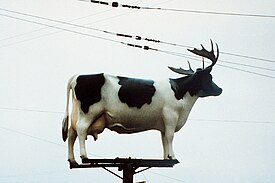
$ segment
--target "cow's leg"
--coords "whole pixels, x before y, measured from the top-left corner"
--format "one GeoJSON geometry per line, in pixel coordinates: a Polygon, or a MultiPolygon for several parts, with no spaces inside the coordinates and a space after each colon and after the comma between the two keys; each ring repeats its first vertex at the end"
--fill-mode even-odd
{"type": "Polygon", "coordinates": [[[77,166],[78,164],[75,159],[74,154],[74,145],[77,135],[76,131],[74,130],[72,126],[69,128],[68,143],[68,160],[70,164],[70,167],[77,166]]]}
{"type": "Polygon", "coordinates": [[[168,109],[164,109],[163,114],[163,121],[164,119],[165,129],[163,133],[162,131],[162,140],[164,155],[164,159],[176,159],[173,149],[173,140],[176,127],[178,119],[178,115],[175,111],[168,109]]]}
{"type": "Polygon", "coordinates": [[[80,151],[80,155],[81,159],[85,159],[88,158],[87,155],[86,151],[85,140],[87,139],[87,135],[88,129],[91,124],[93,121],[94,120],[90,120],[86,117],[84,117],[80,115],[79,121],[78,122],[76,126],[77,134],[79,139],[80,151]]]}
{"type": "Polygon", "coordinates": [[[79,106],[76,99],[73,97],[72,109],[71,118],[71,125],[68,132],[68,160],[70,164],[70,167],[76,166],[78,165],[75,159],[74,154],[74,144],[77,137],[76,128],[76,124],[78,120],[79,106]]]}
{"type": "Polygon", "coordinates": [[[164,159],[176,159],[173,149],[172,142],[173,144],[174,131],[170,130],[165,130],[165,133],[160,134],[162,135],[163,151],[164,159]]]}
{"type": "Polygon", "coordinates": [[[165,138],[165,133],[163,132],[161,132],[161,136],[163,148],[163,158],[166,159],[168,158],[168,151],[167,140],[165,138]]]}

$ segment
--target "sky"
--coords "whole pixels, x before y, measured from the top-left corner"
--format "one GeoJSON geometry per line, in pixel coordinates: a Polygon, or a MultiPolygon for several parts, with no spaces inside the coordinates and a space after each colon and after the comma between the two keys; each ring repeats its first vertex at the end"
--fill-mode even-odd
{"type": "MultiPolygon", "coordinates": [[[[219,45],[220,57],[212,72],[213,80],[224,90],[221,96],[200,99],[196,102],[185,126],[175,136],[173,145],[176,157],[181,162],[172,168],[153,168],[135,175],[135,181],[172,183],[176,182],[193,183],[209,182],[240,183],[275,183],[275,112],[275,54],[274,50],[275,36],[275,2],[270,0],[239,1],[211,0],[206,1],[176,0],[157,0],[151,1],[121,0],[120,3],[148,7],[158,7],[182,10],[191,10],[213,12],[225,12],[255,15],[270,15],[266,17],[260,16],[224,15],[178,11],[143,10],[116,8],[75,0],[23,0],[19,1],[1,0],[0,5],[0,102],[0,137],[1,141],[0,162],[0,183],[32,183],[61,182],[72,183],[76,182],[89,183],[121,182],[121,180],[102,169],[69,169],[67,159],[67,144],[61,140],[61,127],[66,101],[66,87],[68,79],[75,74],[105,73],[122,76],[157,79],[176,78],[181,76],[169,70],[166,66],[188,68],[187,59],[194,69],[202,67],[201,58],[192,56],[184,46],[199,48],[201,43],[210,50],[210,38],[219,45]],[[127,34],[174,43],[183,46],[174,46],[124,38],[104,33],[95,29],[127,34]],[[118,42],[150,46],[162,51],[145,50],[127,46],[118,42]]],[[[160,134],[156,130],[130,135],[119,135],[106,129],[95,143],[91,137],[87,142],[87,150],[90,158],[162,158],[162,150],[160,134]]],[[[77,142],[74,150],[78,161],[80,160],[77,142]]],[[[111,169],[119,174],[116,169],[111,169]]]]}

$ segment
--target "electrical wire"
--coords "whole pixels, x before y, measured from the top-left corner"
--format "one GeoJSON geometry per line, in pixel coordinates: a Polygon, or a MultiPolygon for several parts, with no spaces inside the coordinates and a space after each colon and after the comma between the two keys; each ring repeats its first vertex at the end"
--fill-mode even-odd
{"type": "Polygon", "coordinates": [[[188,120],[196,122],[204,123],[205,122],[210,122],[225,123],[239,123],[254,124],[252,123],[257,124],[275,124],[275,121],[259,121],[243,120],[234,120],[218,119],[192,119],[193,118],[189,119],[188,120]]]}
{"type": "MultiPolygon", "coordinates": [[[[113,42],[123,44],[129,46],[135,47],[137,48],[141,48],[145,50],[150,50],[157,51],[168,54],[176,56],[185,57],[185,58],[187,57],[180,53],[176,53],[168,51],[152,48],[147,46],[143,46],[132,44],[126,43],[112,39],[111,39],[104,37],[94,35],[81,32],[59,27],[53,25],[49,25],[44,23],[42,23],[35,21],[30,20],[17,17],[3,14],[0,14],[0,16],[2,16],[19,20],[27,22],[49,27],[61,30],[66,31],[73,33],[91,37],[99,39],[113,42]]],[[[221,64],[217,64],[217,65],[228,68],[233,69],[244,72],[257,75],[260,76],[262,76],[270,78],[275,79],[275,77],[264,74],[259,73],[242,69],[229,66],[226,66],[221,64]]],[[[191,58],[191,59],[195,60],[192,58],[191,58]]],[[[0,9],[1,11],[1,7],[0,9]]],[[[47,17],[46,19],[48,19],[47,17]]],[[[96,28],[95,30],[97,30],[96,28]]]]}
{"type": "MultiPolygon", "coordinates": [[[[238,120],[220,119],[193,119],[191,118],[187,120],[202,122],[216,122],[237,123],[256,123],[261,124],[259,123],[268,124],[275,124],[275,121],[256,121],[242,120],[238,120]]],[[[55,111],[40,110],[32,109],[15,108],[7,107],[0,107],[0,110],[18,111],[27,112],[45,113],[52,114],[65,114],[65,112],[55,111]]]]}
{"type": "MultiPolygon", "coordinates": [[[[57,143],[43,138],[31,135],[17,130],[12,129],[2,126],[0,126],[0,129],[11,132],[17,134],[24,136],[40,141],[50,144],[61,147],[66,148],[67,148],[67,146],[62,144],[57,143]]],[[[89,155],[91,155],[97,157],[102,158],[102,156],[94,154],[89,153],[89,155]]]]}
{"type": "Polygon", "coordinates": [[[245,58],[250,59],[263,61],[264,62],[275,63],[275,60],[267,59],[266,59],[255,57],[244,55],[237,54],[235,53],[221,52],[220,53],[232,56],[245,58]]]}
{"type": "MultiPolygon", "coordinates": [[[[48,29],[50,27],[44,27],[39,29],[38,29],[28,32],[19,34],[2,39],[0,41],[5,41],[11,39],[16,38],[29,34],[36,32],[38,32],[42,30],[48,29]]],[[[0,48],[13,45],[15,44],[22,43],[26,41],[28,41],[32,40],[46,36],[52,35],[58,33],[62,31],[55,31],[57,32],[49,33],[45,34],[21,41],[16,42],[2,46],[0,48]]],[[[68,22],[73,22],[78,20],[101,14],[111,11],[113,11],[113,9],[108,9],[110,10],[106,10],[91,14],[74,19],[73,19],[68,22]]],[[[119,15],[115,16],[113,16],[105,19],[99,20],[95,21],[97,22],[88,23],[87,25],[94,23],[102,22],[103,21],[118,17],[119,15]]],[[[20,13],[20,12],[4,9],[2,8],[3,11],[7,10],[8,11],[15,13],[20,13]]],[[[138,1],[133,2],[136,3],[144,1],[145,0],[140,0],[138,1]]],[[[25,15],[27,16],[26,12],[25,15]]],[[[125,14],[120,14],[123,15],[125,14]]],[[[29,13],[28,15],[30,15],[29,13]]]]}
{"type": "Polygon", "coordinates": [[[32,112],[42,113],[55,114],[65,114],[64,112],[52,111],[43,110],[29,109],[15,108],[4,107],[0,107],[0,110],[6,110],[13,111],[17,111],[32,112]]]}
{"type": "MultiPolygon", "coordinates": [[[[216,64],[215,65],[226,68],[239,71],[252,74],[268,78],[273,79],[275,79],[275,76],[271,76],[266,74],[263,74],[256,72],[243,69],[234,67],[221,64],[218,63],[216,64]]],[[[185,54],[174,52],[163,50],[158,49],[158,51],[163,53],[179,57],[190,59],[190,60],[201,61],[201,60],[193,58],[194,57],[186,56],[185,54]]],[[[253,67],[252,65],[251,67],[253,67]]]]}
{"type": "Polygon", "coordinates": [[[9,18],[16,19],[18,20],[27,22],[43,26],[45,26],[61,30],[73,33],[82,35],[95,38],[108,41],[119,43],[122,43],[119,41],[115,41],[117,40],[110,39],[103,37],[97,36],[90,34],[85,33],[77,31],[75,31],[68,29],[59,27],[52,25],[50,25],[38,22],[25,19],[13,16],[2,14],[0,14],[0,16],[8,17],[9,18]]]}
{"type": "MultiPolygon", "coordinates": [[[[44,37],[49,36],[63,31],[65,30],[61,30],[54,32],[45,34],[31,38],[19,41],[18,41],[11,43],[0,46],[0,48],[2,48],[15,45],[15,44],[24,43],[24,42],[33,40],[44,37]]],[[[102,19],[95,21],[91,23],[86,24],[84,25],[88,25],[104,21],[108,20],[122,16],[135,12],[136,11],[131,11],[133,12],[129,12],[117,15],[102,19]]],[[[139,2],[144,1],[142,0],[140,1],[136,1],[139,2]]],[[[46,27],[44,28],[48,28],[50,27],[46,27]]],[[[4,39],[8,39],[10,38],[6,38],[4,39]]],[[[85,26],[81,27],[84,28],[84,27],[85,26]]],[[[109,11],[111,10],[106,10],[109,11]]],[[[19,11],[18,13],[20,13],[19,11]]],[[[27,16],[26,14],[25,16],[27,16]]]]}
{"type": "Polygon", "coordinates": [[[148,170],[150,171],[147,171],[153,174],[154,174],[167,178],[175,181],[180,182],[186,183],[187,182],[180,179],[175,178],[165,175],[148,170]]]}
{"type": "MultiPolygon", "coordinates": [[[[46,139],[42,138],[27,134],[28,133],[25,133],[12,129],[1,126],[0,125],[0,129],[10,132],[24,136],[40,141],[51,144],[57,146],[64,148],[67,148],[67,146],[62,144],[57,143],[46,139]]],[[[152,173],[160,176],[165,177],[172,180],[181,181],[180,179],[172,178],[174,177],[169,177],[169,176],[158,173],[156,173],[152,171],[149,171],[152,173]]],[[[102,156],[97,155],[89,153],[89,155],[91,155],[97,157],[102,158],[102,156]]],[[[146,181],[147,179],[144,175],[143,173],[143,176],[145,177],[146,181]]],[[[12,177],[13,177],[15,176],[10,176],[8,177],[7,178],[12,177]]],[[[0,178],[3,178],[3,177],[1,177],[0,178]]],[[[5,177],[4,178],[5,178],[7,177],[5,177]]]]}
{"type": "Polygon", "coordinates": [[[27,16],[34,18],[45,20],[57,23],[62,24],[73,26],[81,28],[89,29],[91,30],[98,31],[102,32],[102,30],[98,29],[85,26],[75,24],[68,22],[57,20],[49,18],[39,16],[25,13],[20,12],[6,9],[0,8],[1,11],[4,11],[16,14],[27,16]]]}
{"type": "MultiPolygon", "coordinates": [[[[2,41],[4,41],[20,37],[30,34],[44,30],[50,28],[48,27],[45,27],[41,28],[27,32],[11,36],[6,38],[0,39],[0,43],[2,41]]],[[[108,9],[110,10],[107,10],[96,13],[84,16],[74,19],[70,20],[69,22],[77,21],[78,20],[93,16],[104,13],[111,11],[112,11],[112,9],[108,9]]],[[[2,9],[3,11],[7,9],[2,9]]],[[[12,12],[15,13],[15,11],[12,12]]],[[[21,12],[16,12],[19,13],[21,12]]]]}
{"type": "MultiPolygon", "coordinates": [[[[275,72],[275,69],[264,67],[257,66],[253,65],[243,64],[244,63],[239,63],[228,61],[223,60],[219,59],[219,63],[222,62],[220,63],[225,63],[235,65],[246,67],[257,69],[269,71],[271,71],[275,72]]],[[[169,54],[172,54],[176,56],[182,57],[193,60],[200,61],[202,61],[198,59],[198,56],[194,55],[179,53],[175,52],[171,52],[163,50],[158,50],[169,54]]]]}
{"type": "Polygon", "coordinates": [[[68,146],[60,144],[46,139],[31,135],[30,135],[26,133],[21,132],[13,129],[7,128],[3,126],[0,126],[0,129],[14,133],[25,136],[29,137],[33,139],[48,143],[56,146],[62,147],[64,148],[65,146],[65,148],[68,146]]]}
{"type": "Polygon", "coordinates": [[[153,7],[145,7],[133,5],[121,4],[117,2],[114,2],[110,3],[105,1],[89,0],[80,0],[78,1],[82,1],[94,3],[102,5],[106,5],[111,6],[115,8],[119,7],[126,8],[138,9],[151,10],[169,11],[174,12],[192,13],[201,14],[219,15],[230,16],[248,17],[265,18],[275,18],[275,15],[254,14],[242,13],[225,12],[211,11],[194,10],[180,9],[167,8],[153,7]]]}
{"type": "MultiPolygon", "coordinates": [[[[29,14],[11,10],[0,8],[0,10],[13,13],[31,17],[34,18],[50,21],[61,24],[72,26],[79,28],[82,28],[95,31],[113,35],[118,36],[135,39],[136,40],[142,40],[151,42],[160,43],[168,45],[182,47],[189,48],[189,49],[194,47],[186,45],[181,44],[168,42],[150,38],[145,38],[141,36],[136,36],[123,33],[118,33],[100,29],[89,27],[88,27],[84,25],[80,25],[67,22],[54,19],[47,18],[35,15],[29,14]]],[[[222,54],[239,57],[257,60],[266,62],[275,63],[275,60],[266,59],[254,57],[233,53],[223,52],[219,52],[222,54]]],[[[35,37],[34,39],[41,37],[42,36],[37,36],[39,37],[35,37]]],[[[82,16],[81,18],[75,19],[76,20],[83,18],[82,16]]],[[[9,46],[13,44],[8,44],[8,47],[9,46]]],[[[38,29],[41,30],[46,28],[41,28],[43,29],[38,29]]],[[[7,39],[2,39],[5,40],[10,38],[5,38],[7,39]]],[[[84,17],[88,17],[89,16],[84,16],[84,17]]],[[[23,42],[25,41],[21,41],[19,42],[23,42]]],[[[269,69],[267,68],[267,70],[271,70],[269,69]]],[[[50,33],[51,34],[46,34],[48,35],[52,34],[50,33]]],[[[238,63],[234,63],[237,64],[238,66],[238,63]]],[[[7,45],[3,45],[6,46],[7,46],[7,45]]]]}

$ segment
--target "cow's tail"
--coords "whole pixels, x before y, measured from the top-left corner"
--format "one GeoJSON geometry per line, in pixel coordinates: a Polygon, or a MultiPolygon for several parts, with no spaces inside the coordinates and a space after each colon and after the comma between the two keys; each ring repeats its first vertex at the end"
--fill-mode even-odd
{"type": "Polygon", "coordinates": [[[74,77],[74,76],[68,81],[67,88],[67,96],[66,105],[66,109],[62,124],[62,138],[65,143],[66,140],[68,135],[68,131],[69,115],[69,100],[70,96],[71,84],[74,77]]]}

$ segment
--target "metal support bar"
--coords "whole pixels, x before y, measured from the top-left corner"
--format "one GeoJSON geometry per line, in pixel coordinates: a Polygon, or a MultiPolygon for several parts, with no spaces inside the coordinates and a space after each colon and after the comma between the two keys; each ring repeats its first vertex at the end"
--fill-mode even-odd
{"type": "Polygon", "coordinates": [[[119,175],[110,170],[105,167],[102,167],[103,169],[114,175],[123,180],[123,179],[124,178],[119,175]]]}
{"type": "Polygon", "coordinates": [[[146,168],[145,168],[141,170],[135,172],[135,174],[137,174],[149,169],[153,167],[148,167],[146,168]]]}
{"type": "Polygon", "coordinates": [[[111,173],[116,176],[122,179],[124,183],[133,183],[133,178],[134,174],[136,174],[146,170],[153,167],[172,167],[180,161],[176,160],[168,160],[148,159],[142,159],[122,158],[117,158],[113,159],[84,159],[82,160],[83,164],[77,165],[70,165],[70,168],[96,168],[100,167],[111,173]],[[119,171],[123,171],[123,177],[122,177],[108,169],[105,167],[117,167],[119,171]],[[139,171],[135,170],[141,167],[147,167],[139,171]]]}

